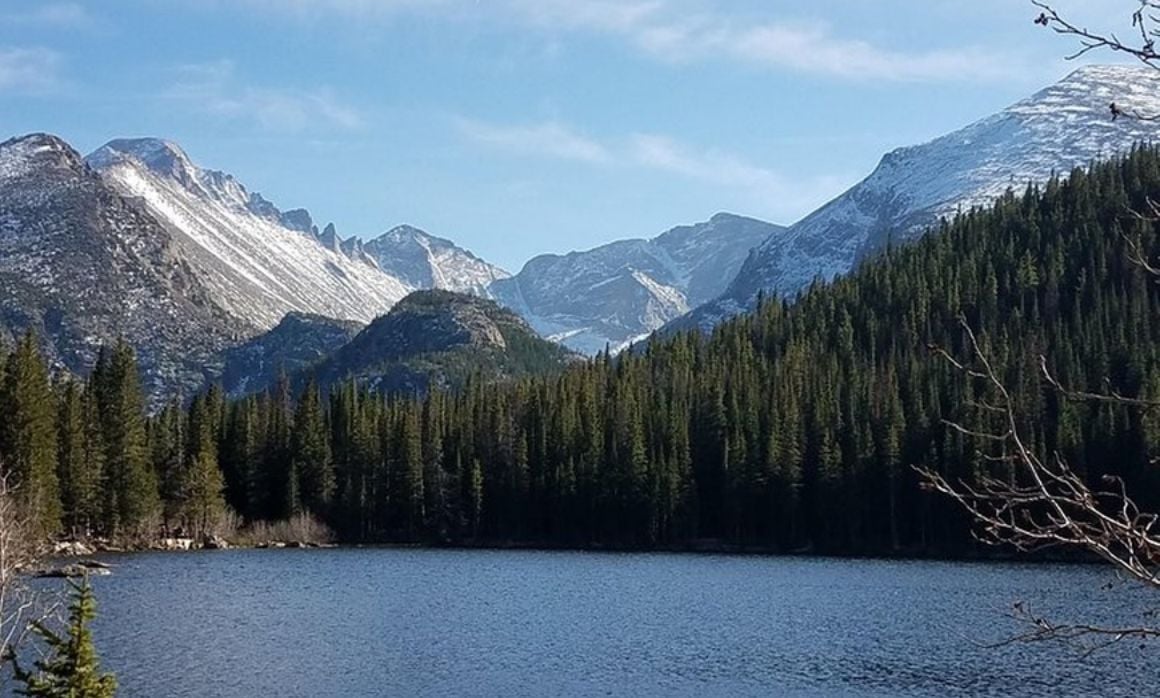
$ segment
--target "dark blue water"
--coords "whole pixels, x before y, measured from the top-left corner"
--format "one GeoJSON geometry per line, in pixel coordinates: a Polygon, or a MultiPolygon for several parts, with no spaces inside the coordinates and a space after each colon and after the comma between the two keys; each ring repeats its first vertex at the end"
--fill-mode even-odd
{"type": "Polygon", "coordinates": [[[1059,646],[982,647],[1019,629],[1002,615],[1017,598],[1064,618],[1113,619],[1141,608],[1150,597],[1123,589],[1101,590],[1112,575],[1098,566],[975,564],[681,555],[349,549],[150,554],[120,557],[114,576],[96,579],[101,614],[95,628],[103,663],[117,672],[124,696],[272,696],[611,695],[1131,695],[1156,694],[1160,684],[1155,649],[1128,642],[1088,657],[1059,646]]]}

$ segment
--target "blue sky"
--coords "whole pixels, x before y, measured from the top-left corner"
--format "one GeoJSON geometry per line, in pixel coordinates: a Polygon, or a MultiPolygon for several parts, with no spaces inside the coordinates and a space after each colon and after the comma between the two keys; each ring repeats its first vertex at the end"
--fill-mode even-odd
{"type": "MultiPolygon", "coordinates": [[[[86,2],[0,0],[0,138],[35,131],[55,132],[86,153],[113,137],[158,136],[176,140],[200,165],[227,171],[283,208],[306,207],[322,222],[334,220],[341,234],[372,237],[404,221],[452,239],[514,272],[535,254],[587,248],[613,239],[650,236],[723,210],[790,224],[869,173],[883,153],[963,126],[1055,81],[1076,67],[1062,59],[1072,46],[1032,24],[1033,8],[1022,0],[321,0],[109,0],[86,2]]],[[[1124,0],[1062,0],[1057,6],[1088,25],[1121,28],[1135,3],[1124,0]]]]}

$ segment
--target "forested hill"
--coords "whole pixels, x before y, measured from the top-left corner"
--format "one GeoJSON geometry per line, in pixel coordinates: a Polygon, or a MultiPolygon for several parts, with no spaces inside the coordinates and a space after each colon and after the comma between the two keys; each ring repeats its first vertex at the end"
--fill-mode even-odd
{"type": "MultiPolygon", "coordinates": [[[[971,544],[965,520],[951,502],[920,490],[910,464],[926,464],[967,480],[992,464],[942,419],[985,420],[969,407],[976,389],[928,350],[932,344],[965,354],[960,312],[978,332],[1025,412],[1025,427],[1039,448],[1056,449],[1091,479],[1108,472],[1126,475],[1131,490],[1148,509],[1160,505],[1160,483],[1148,457],[1160,434],[1160,415],[1135,413],[1103,405],[1063,401],[1040,381],[1037,356],[1044,353],[1062,382],[1080,388],[1160,396],[1158,286],[1130,256],[1135,243],[1150,260],[1160,255],[1156,225],[1131,216],[1160,192],[1160,151],[1148,148],[1021,196],[1005,196],[992,210],[971,212],[910,246],[889,250],[832,285],[815,285],[792,302],[764,301],[755,312],[722,325],[709,338],[695,332],[653,342],[645,351],[610,360],[606,355],[556,374],[494,385],[477,377],[455,394],[433,392],[421,401],[382,398],[350,385],[332,391],[327,405],[312,391],[296,402],[283,390],[226,404],[218,393],[196,400],[189,415],[171,409],[149,425],[148,449],[169,517],[201,517],[224,506],[212,487],[186,487],[222,470],[227,503],[249,518],[280,518],[305,509],[328,519],[346,540],[503,541],[556,545],[676,546],[712,540],[778,549],[852,553],[966,553],[971,544]]],[[[22,432],[8,420],[1,452],[19,469],[22,432]]],[[[15,361],[9,361],[4,400],[9,416],[20,404],[13,394],[15,361]]],[[[58,468],[69,495],[74,464],[58,468]]],[[[97,427],[117,431],[107,415],[97,427]]],[[[65,522],[77,523],[66,500],[65,522]]]]}

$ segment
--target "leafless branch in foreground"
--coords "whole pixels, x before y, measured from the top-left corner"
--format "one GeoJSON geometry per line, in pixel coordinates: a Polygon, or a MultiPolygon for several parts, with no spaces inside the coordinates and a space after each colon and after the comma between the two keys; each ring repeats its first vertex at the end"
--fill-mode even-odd
{"type": "MultiPolygon", "coordinates": [[[[1160,533],[1157,529],[1158,515],[1141,511],[1127,493],[1121,478],[1103,477],[1101,489],[1094,490],[1057,453],[1042,459],[1020,432],[1020,419],[1015,402],[966,320],[959,319],[969,343],[971,358],[966,364],[939,347],[932,350],[968,378],[982,382],[989,397],[976,403],[995,416],[997,427],[991,430],[974,429],[949,420],[943,424],[959,433],[997,447],[1002,454],[991,459],[1008,465],[1011,471],[1003,478],[984,473],[973,483],[950,480],[929,467],[916,467],[926,489],[945,494],[960,504],[975,521],[974,536],[987,545],[1008,545],[1024,552],[1060,547],[1087,551],[1111,563],[1122,576],[1160,591],[1160,533]]],[[[1016,603],[1010,616],[1028,627],[1026,632],[999,644],[1054,640],[1080,643],[1088,652],[1130,638],[1144,639],[1160,637],[1160,626],[1110,627],[1086,624],[1059,624],[1033,613],[1027,605],[1016,603]]],[[[1131,406],[1152,406],[1145,401],[1119,396],[1066,391],[1049,372],[1041,356],[1045,380],[1069,398],[1103,400],[1131,406]]]]}
{"type": "MultiPolygon", "coordinates": [[[[1115,32],[1094,31],[1076,24],[1063,16],[1049,3],[1044,0],[1030,0],[1039,12],[1033,23],[1050,29],[1058,34],[1078,40],[1080,48],[1070,55],[1066,56],[1067,60],[1075,60],[1094,51],[1104,50],[1133,57],[1151,68],[1160,69],[1160,55],[1157,51],[1156,41],[1160,38],[1160,0],[1137,0],[1137,8],[1131,15],[1132,40],[1121,40],[1115,32]]],[[[1146,121],[1160,121],[1160,114],[1144,114],[1113,102],[1108,105],[1113,120],[1123,117],[1146,121]]]]}
{"type": "Polygon", "coordinates": [[[27,628],[26,617],[35,606],[35,598],[24,583],[24,577],[36,561],[37,552],[23,508],[13,488],[9,483],[9,476],[0,470],[0,658],[6,657],[16,647],[27,628]]]}

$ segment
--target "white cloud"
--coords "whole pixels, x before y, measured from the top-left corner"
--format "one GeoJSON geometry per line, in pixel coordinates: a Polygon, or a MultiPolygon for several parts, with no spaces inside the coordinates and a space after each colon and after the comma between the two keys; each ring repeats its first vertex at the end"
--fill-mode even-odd
{"type": "Polygon", "coordinates": [[[734,154],[715,149],[698,149],[662,135],[652,134],[636,134],[630,138],[627,156],[630,162],[641,167],[677,175],[736,192],[768,211],[790,220],[811,210],[851,184],[852,178],[831,176],[815,177],[791,177],[770,169],[753,164],[734,154]]]}
{"type": "Polygon", "coordinates": [[[59,72],[62,61],[61,56],[54,51],[43,48],[32,48],[0,47],[0,91],[23,91],[38,92],[50,90],[58,86],[60,81],[59,72]]]}
{"type": "Polygon", "coordinates": [[[82,5],[74,2],[45,2],[25,11],[21,11],[3,14],[0,18],[6,23],[15,24],[24,24],[47,25],[59,27],[91,27],[97,22],[82,5]]]}
{"type": "Polygon", "coordinates": [[[752,163],[734,154],[714,148],[703,149],[694,147],[664,135],[639,133],[613,141],[602,141],[582,135],[567,125],[552,121],[537,124],[499,125],[466,119],[456,119],[455,124],[460,133],[476,143],[521,157],[545,157],[603,167],[644,170],[693,180],[729,193],[763,213],[785,220],[794,220],[850,185],[856,178],[848,176],[793,177],[752,163]]]}
{"type": "Polygon", "coordinates": [[[362,116],[357,110],[343,103],[330,89],[325,87],[308,90],[245,85],[237,78],[235,66],[230,60],[183,66],[179,71],[180,76],[176,84],[163,94],[164,98],[180,101],[192,108],[225,119],[248,121],[264,129],[282,131],[299,132],[320,126],[329,128],[354,129],[363,125],[362,116]]]}
{"type": "Polygon", "coordinates": [[[742,27],[719,21],[702,21],[693,23],[664,25],[645,29],[635,37],[643,48],[666,59],[679,61],[699,57],[725,57],[762,67],[850,79],[874,79],[895,81],[980,80],[998,80],[1010,76],[1012,69],[1012,58],[978,48],[943,49],[930,51],[905,52],[881,48],[864,41],[836,36],[825,23],[768,23],[742,27]]]}
{"type": "Polygon", "coordinates": [[[462,118],[455,121],[456,128],[471,140],[492,147],[522,155],[545,155],[560,159],[592,163],[610,163],[613,159],[611,152],[603,145],[574,131],[568,127],[554,121],[529,125],[498,125],[462,118]]]}
{"type": "Polygon", "coordinates": [[[896,81],[995,81],[1012,79],[1024,65],[1014,54],[974,46],[913,50],[877,45],[856,37],[842,36],[824,21],[742,20],[722,8],[728,5],[684,0],[238,0],[247,5],[282,15],[372,20],[408,13],[471,21],[490,20],[519,24],[543,31],[584,31],[615,37],[656,58],[675,63],[721,59],[764,68],[846,79],[896,81]]]}
{"type": "Polygon", "coordinates": [[[631,32],[641,27],[665,9],[665,0],[502,0],[493,4],[494,8],[543,27],[555,29],[584,29],[613,32],[631,32]]]}

